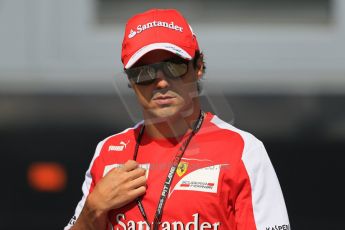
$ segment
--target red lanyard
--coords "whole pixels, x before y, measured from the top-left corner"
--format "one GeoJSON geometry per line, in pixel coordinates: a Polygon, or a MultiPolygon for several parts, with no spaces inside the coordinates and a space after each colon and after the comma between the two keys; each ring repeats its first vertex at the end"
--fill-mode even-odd
{"type": "MultiPolygon", "coordinates": [[[[199,130],[203,122],[204,118],[204,113],[202,110],[197,121],[194,125],[191,133],[188,138],[182,144],[178,149],[167,176],[165,181],[158,204],[154,218],[153,225],[153,230],[158,230],[158,228],[161,223],[162,215],[165,203],[167,199],[167,195],[171,185],[174,176],[179,163],[192,138],[199,130]]],[[[136,144],[135,150],[133,156],[133,160],[136,160],[141,140],[144,132],[145,126],[143,125],[140,131],[137,139],[136,144]]],[[[144,207],[141,201],[141,197],[136,199],[138,207],[144,219],[151,229],[151,225],[146,214],[144,207]]]]}

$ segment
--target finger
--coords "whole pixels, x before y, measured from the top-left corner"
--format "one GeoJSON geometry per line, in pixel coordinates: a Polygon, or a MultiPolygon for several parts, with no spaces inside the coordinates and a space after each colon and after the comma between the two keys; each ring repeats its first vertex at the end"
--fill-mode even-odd
{"type": "Polygon", "coordinates": [[[134,199],[139,197],[145,194],[146,192],[146,186],[141,186],[137,188],[130,191],[129,191],[128,195],[129,199],[134,200],[134,199]]]}
{"type": "Polygon", "coordinates": [[[129,182],[128,185],[129,189],[136,189],[142,186],[146,186],[146,177],[144,176],[143,176],[136,178],[136,179],[129,182]]]}
{"type": "Polygon", "coordinates": [[[129,179],[129,180],[133,180],[137,179],[137,178],[145,175],[146,174],[146,170],[141,168],[137,168],[133,170],[128,172],[127,175],[129,179]]]}
{"type": "Polygon", "coordinates": [[[138,163],[136,161],[132,160],[128,160],[123,166],[122,168],[123,170],[128,172],[133,170],[137,168],[138,167],[138,163]]]}

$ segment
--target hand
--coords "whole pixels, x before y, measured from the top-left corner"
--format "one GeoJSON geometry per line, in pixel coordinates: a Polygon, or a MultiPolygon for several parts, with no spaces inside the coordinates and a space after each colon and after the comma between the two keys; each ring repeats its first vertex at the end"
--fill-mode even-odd
{"type": "Polygon", "coordinates": [[[92,193],[90,193],[87,200],[87,204],[92,207],[99,212],[105,213],[112,209],[116,209],[122,207],[132,201],[138,197],[142,196],[146,191],[146,183],[145,170],[138,167],[138,163],[132,160],[128,160],[122,167],[113,169],[100,180],[96,185],[92,193]]]}
{"type": "Polygon", "coordinates": [[[119,208],[127,204],[136,198],[142,196],[146,191],[146,183],[145,170],[138,167],[138,163],[132,160],[128,160],[121,168],[116,168],[112,170],[101,179],[96,185],[93,191],[89,195],[81,213],[75,224],[71,230],[92,230],[105,229],[107,224],[107,214],[109,210],[119,208]]]}

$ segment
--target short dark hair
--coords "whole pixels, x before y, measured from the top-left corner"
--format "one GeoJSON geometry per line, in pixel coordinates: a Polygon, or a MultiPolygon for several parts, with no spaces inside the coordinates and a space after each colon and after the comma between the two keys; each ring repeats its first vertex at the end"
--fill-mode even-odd
{"type": "Polygon", "coordinates": [[[200,58],[202,58],[203,66],[203,73],[205,73],[206,67],[204,59],[204,55],[201,51],[197,50],[195,53],[193,60],[193,67],[196,68],[197,68],[197,63],[200,58]]]}
{"type": "MultiPolygon", "coordinates": [[[[202,68],[203,74],[205,74],[206,66],[204,58],[204,54],[200,51],[198,49],[195,53],[193,60],[193,65],[194,69],[196,69],[198,64],[199,59],[201,58],[203,63],[203,70],[202,68]]],[[[201,93],[202,89],[202,81],[201,83],[202,78],[200,78],[197,82],[197,89],[199,94],[201,93]]]]}

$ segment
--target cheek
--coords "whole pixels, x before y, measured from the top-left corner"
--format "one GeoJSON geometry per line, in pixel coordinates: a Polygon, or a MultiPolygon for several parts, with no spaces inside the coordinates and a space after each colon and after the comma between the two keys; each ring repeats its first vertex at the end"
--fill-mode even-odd
{"type": "Polygon", "coordinates": [[[192,100],[199,96],[198,93],[196,85],[194,87],[194,85],[190,87],[189,88],[185,95],[185,99],[188,101],[194,101],[192,100]]]}
{"type": "Polygon", "coordinates": [[[181,88],[181,87],[176,90],[174,90],[177,97],[177,99],[175,105],[178,106],[188,106],[193,103],[193,98],[192,94],[190,87],[185,87],[181,88]]]}
{"type": "Polygon", "coordinates": [[[196,97],[198,97],[197,82],[192,80],[188,80],[190,81],[186,81],[181,85],[177,89],[180,96],[184,98],[184,100],[189,101],[193,100],[196,97]]]}
{"type": "Polygon", "coordinates": [[[135,92],[137,99],[142,106],[144,107],[148,107],[150,103],[152,96],[152,92],[153,92],[151,88],[149,87],[142,88],[135,86],[133,88],[135,92]]]}

